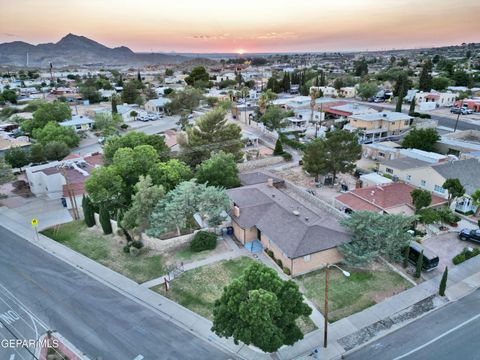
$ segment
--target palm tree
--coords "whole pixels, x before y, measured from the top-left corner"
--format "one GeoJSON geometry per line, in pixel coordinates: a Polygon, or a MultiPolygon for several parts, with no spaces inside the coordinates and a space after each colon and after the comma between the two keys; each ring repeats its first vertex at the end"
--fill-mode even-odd
{"type": "MultiPolygon", "coordinates": [[[[320,93],[319,93],[318,89],[313,88],[310,92],[310,98],[311,98],[310,102],[311,114],[310,119],[310,123],[314,124],[314,111],[316,103],[316,99],[320,97],[320,93]]],[[[318,128],[318,124],[315,124],[315,139],[317,136],[318,128]]]]}
{"type": "Polygon", "coordinates": [[[270,89],[269,89],[261,94],[258,102],[260,109],[261,112],[264,113],[266,109],[271,103],[271,102],[277,98],[277,94],[276,94],[270,89]]]}

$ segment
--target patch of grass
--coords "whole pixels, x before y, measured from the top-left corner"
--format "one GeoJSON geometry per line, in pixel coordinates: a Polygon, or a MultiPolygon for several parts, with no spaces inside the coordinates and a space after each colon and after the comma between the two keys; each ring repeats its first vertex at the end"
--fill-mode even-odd
{"type": "MultiPolygon", "coordinates": [[[[329,321],[333,322],[369,307],[379,302],[388,297],[411,287],[411,284],[394,272],[387,270],[364,271],[362,270],[349,270],[351,274],[350,277],[344,277],[338,269],[330,268],[329,291],[329,321]]],[[[325,277],[324,269],[300,276],[295,279],[299,284],[306,297],[310,299],[322,313],[324,310],[325,277]]]]}
{"type": "Polygon", "coordinates": [[[111,235],[106,236],[98,234],[92,229],[88,229],[83,221],[76,221],[59,226],[56,231],[55,228],[48,229],[42,232],[45,236],[49,237],[58,242],[63,244],[76,251],[126,276],[139,283],[163,276],[166,272],[163,259],[160,255],[152,255],[148,249],[142,249],[137,257],[124,253],[122,249],[122,245],[118,244],[111,235]]]}
{"type": "Polygon", "coordinates": [[[302,316],[296,320],[296,323],[304,335],[317,329],[317,327],[310,318],[311,317],[304,316],[302,316]]]}
{"type": "Polygon", "coordinates": [[[166,292],[162,284],[151,289],[158,292],[172,300],[210,320],[213,319],[213,309],[215,300],[221,297],[224,287],[229,284],[232,280],[240,276],[245,269],[256,261],[246,257],[242,257],[235,259],[222,261],[211,265],[205,266],[188,271],[172,281],[170,290],[166,292]]]}

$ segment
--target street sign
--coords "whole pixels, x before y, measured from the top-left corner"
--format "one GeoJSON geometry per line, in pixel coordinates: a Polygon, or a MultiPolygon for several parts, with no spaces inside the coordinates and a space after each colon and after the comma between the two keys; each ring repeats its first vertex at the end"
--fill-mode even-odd
{"type": "Polygon", "coordinates": [[[35,218],[34,217],[31,221],[32,228],[33,227],[39,226],[38,225],[38,220],[35,218]]]}

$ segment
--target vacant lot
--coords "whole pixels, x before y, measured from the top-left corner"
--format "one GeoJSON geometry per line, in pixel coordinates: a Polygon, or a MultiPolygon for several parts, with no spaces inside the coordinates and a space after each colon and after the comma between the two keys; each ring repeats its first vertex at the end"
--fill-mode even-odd
{"type": "MultiPolygon", "coordinates": [[[[346,277],[338,270],[330,267],[329,274],[329,320],[333,322],[357,312],[382,301],[386,298],[403,291],[412,285],[397,274],[385,268],[380,268],[373,270],[346,269],[351,273],[350,277],[346,277]]],[[[306,297],[310,299],[323,314],[324,310],[325,278],[325,272],[323,269],[295,278],[299,284],[306,297]]]]}
{"type": "Polygon", "coordinates": [[[87,228],[83,221],[76,221],[61,225],[57,228],[48,229],[42,232],[43,234],[94,260],[126,276],[139,283],[141,283],[161,276],[165,274],[164,262],[162,256],[153,254],[147,249],[141,249],[140,253],[136,256],[131,255],[123,252],[122,246],[116,242],[112,235],[103,236],[97,228],[87,228]]]}
{"type": "MultiPolygon", "coordinates": [[[[232,280],[240,276],[245,269],[256,261],[247,257],[241,257],[236,259],[223,261],[191,270],[184,273],[172,281],[170,290],[166,293],[163,284],[152,288],[152,289],[202,316],[211,320],[213,319],[214,301],[221,297],[224,287],[229,284],[232,280]]],[[[298,324],[304,333],[308,333],[316,328],[309,318],[303,318],[298,320],[298,324]]]]}

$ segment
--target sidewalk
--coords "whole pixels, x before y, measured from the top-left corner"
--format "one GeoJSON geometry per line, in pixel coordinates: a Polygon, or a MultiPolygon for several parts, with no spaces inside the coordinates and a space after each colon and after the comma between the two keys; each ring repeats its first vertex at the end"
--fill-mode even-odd
{"type": "Polygon", "coordinates": [[[140,285],[126,277],[78,253],[63,245],[40,234],[37,240],[29,222],[22,218],[15,217],[15,213],[9,212],[7,208],[0,207],[0,223],[6,228],[61,260],[66,262],[91,276],[97,280],[140,304],[144,305],[178,326],[200,338],[243,359],[270,359],[269,355],[254,350],[243,344],[235,345],[232,340],[219,337],[210,331],[212,323],[208,320],[164,297],[140,285]]]}

